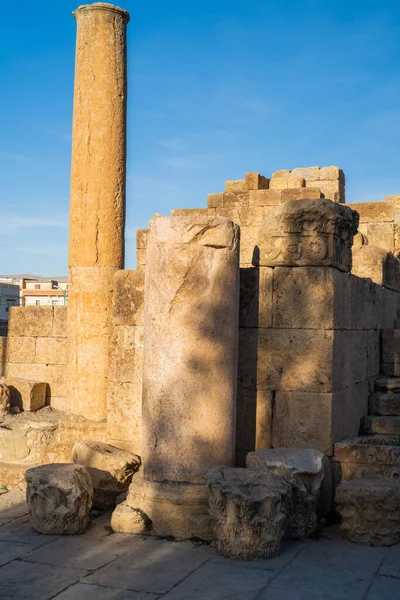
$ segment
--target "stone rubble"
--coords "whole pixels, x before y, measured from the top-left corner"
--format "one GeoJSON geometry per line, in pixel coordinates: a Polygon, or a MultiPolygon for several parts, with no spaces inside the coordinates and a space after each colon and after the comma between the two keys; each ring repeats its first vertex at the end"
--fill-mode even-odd
{"type": "Polygon", "coordinates": [[[26,498],[33,528],[38,532],[47,535],[79,534],[84,532],[88,525],[90,512],[92,505],[93,490],[88,470],[83,465],[67,464],[49,464],[26,470],[25,477],[27,485],[26,498]]]}
{"type": "Polygon", "coordinates": [[[93,490],[93,507],[106,510],[115,507],[117,496],[123,492],[128,490],[132,480],[133,475],[140,469],[141,462],[139,457],[109,444],[86,440],[80,440],[74,444],[72,454],[72,459],[74,463],[82,465],[86,467],[91,477],[93,490]]]}
{"type": "Polygon", "coordinates": [[[209,471],[207,477],[210,512],[213,521],[217,545],[217,550],[220,554],[234,558],[249,560],[257,558],[273,558],[279,553],[281,541],[284,534],[285,524],[291,500],[291,487],[281,476],[266,472],[247,469],[220,467],[215,467],[209,471]]]}
{"type": "Polygon", "coordinates": [[[268,473],[272,473],[284,479],[292,487],[292,501],[285,528],[285,536],[291,539],[302,539],[308,537],[315,531],[317,524],[317,508],[324,477],[325,466],[330,461],[324,454],[316,450],[307,449],[278,448],[280,449],[265,449],[254,452],[248,454],[246,463],[249,469],[259,469],[268,473]]]}

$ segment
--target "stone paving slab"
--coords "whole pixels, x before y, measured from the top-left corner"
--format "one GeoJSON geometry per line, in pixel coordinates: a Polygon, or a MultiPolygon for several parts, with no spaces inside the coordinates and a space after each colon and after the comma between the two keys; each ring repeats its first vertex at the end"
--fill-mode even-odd
{"type": "Polygon", "coordinates": [[[57,600],[157,600],[158,596],[141,592],[137,593],[128,591],[118,590],[108,587],[102,587],[95,585],[90,585],[79,583],[74,585],[73,585],[63,592],[56,596],[57,600]]]}
{"type": "Polygon", "coordinates": [[[33,532],[20,494],[12,494],[7,498],[0,494],[0,600],[274,600],[400,600],[400,545],[389,548],[373,548],[355,545],[341,539],[338,526],[326,528],[318,539],[297,542],[283,541],[281,554],[274,559],[249,561],[231,560],[218,555],[212,546],[185,542],[173,542],[161,539],[110,533],[110,514],[96,513],[87,532],[79,536],[44,536],[33,532]]]}

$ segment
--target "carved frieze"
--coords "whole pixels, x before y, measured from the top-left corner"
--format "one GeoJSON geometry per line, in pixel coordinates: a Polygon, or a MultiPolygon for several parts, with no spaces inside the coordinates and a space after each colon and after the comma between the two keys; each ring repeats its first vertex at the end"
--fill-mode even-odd
{"type": "Polygon", "coordinates": [[[357,231],[359,219],[358,213],[348,206],[325,199],[314,199],[310,200],[292,200],[281,205],[276,212],[273,225],[269,224],[260,228],[258,244],[258,251],[255,255],[255,263],[262,266],[332,266],[347,272],[351,271],[352,249],[353,239],[357,231]]]}

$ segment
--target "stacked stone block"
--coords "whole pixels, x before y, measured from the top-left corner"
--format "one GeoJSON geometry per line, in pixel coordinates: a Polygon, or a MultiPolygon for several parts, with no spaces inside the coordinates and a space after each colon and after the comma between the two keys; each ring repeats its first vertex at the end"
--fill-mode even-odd
{"type": "Polygon", "coordinates": [[[65,411],[68,407],[66,396],[67,334],[67,307],[40,307],[35,306],[14,308],[10,309],[8,337],[3,339],[3,352],[5,359],[4,376],[8,379],[25,379],[43,382],[47,383],[46,396],[46,403],[54,408],[65,411]]]}
{"type": "Polygon", "coordinates": [[[399,216],[398,206],[400,203],[400,196],[387,196],[384,201],[372,202],[351,203],[351,207],[359,213],[360,219],[359,232],[365,236],[365,241],[368,245],[382,248],[390,252],[395,252],[396,249],[400,247],[400,240],[398,228],[399,216]]]}
{"type": "Polygon", "coordinates": [[[109,443],[137,454],[141,453],[142,382],[143,362],[143,351],[144,271],[122,270],[116,273],[114,283],[115,292],[113,303],[113,331],[111,339],[110,358],[110,366],[108,376],[107,409],[107,426],[109,443]]]}

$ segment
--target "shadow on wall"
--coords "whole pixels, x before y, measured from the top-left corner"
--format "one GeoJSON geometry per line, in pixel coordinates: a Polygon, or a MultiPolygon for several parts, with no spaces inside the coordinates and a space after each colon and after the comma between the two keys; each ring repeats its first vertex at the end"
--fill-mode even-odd
{"type": "Polygon", "coordinates": [[[187,258],[184,251],[175,262],[174,283],[161,289],[154,280],[156,304],[151,310],[159,315],[152,323],[152,332],[146,339],[144,372],[143,431],[145,474],[148,479],[203,483],[205,473],[216,464],[234,465],[235,414],[237,337],[237,315],[234,296],[238,290],[229,289],[229,283],[236,285],[236,266],[214,256],[226,250],[201,247],[197,252],[192,251],[187,258]]]}
{"type": "Polygon", "coordinates": [[[8,337],[6,336],[0,336],[0,377],[5,377],[6,369],[6,361],[7,351],[8,337]]]}

